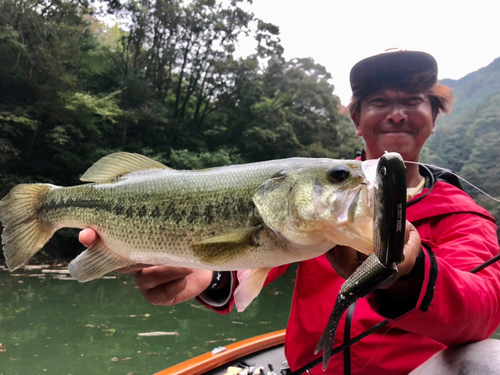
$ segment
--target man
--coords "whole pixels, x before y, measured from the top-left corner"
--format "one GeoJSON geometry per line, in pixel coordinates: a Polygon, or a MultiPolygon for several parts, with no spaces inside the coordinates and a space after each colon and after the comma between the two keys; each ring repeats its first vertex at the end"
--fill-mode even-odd
{"type": "MultiPolygon", "coordinates": [[[[309,370],[311,374],[340,374],[345,373],[366,374],[407,374],[437,352],[449,346],[482,340],[490,336],[500,322],[500,266],[493,265],[475,275],[468,272],[499,252],[495,221],[485,210],[475,204],[471,198],[457,187],[448,175],[407,163],[407,182],[409,197],[407,213],[408,229],[404,261],[399,267],[398,279],[357,302],[348,319],[344,316],[337,331],[334,346],[342,344],[345,339],[359,334],[387,318],[390,324],[353,345],[346,354],[333,356],[326,371],[319,365],[309,370]]],[[[350,76],[353,98],[349,108],[358,136],[363,137],[366,147],[362,159],[377,159],[387,150],[400,153],[405,161],[417,162],[424,143],[434,131],[437,115],[451,107],[451,90],[437,83],[437,64],[433,57],[423,52],[409,51],[393,51],[364,59],[354,66],[350,76]]],[[[315,359],[314,350],[332,310],[340,286],[359,264],[359,254],[352,249],[338,246],[325,255],[299,264],[285,344],[286,355],[292,371],[305,366],[315,359]]],[[[211,271],[182,269],[160,266],[142,268],[141,264],[125,270],[133,273],[141,291],[149,302],[168,306],[196,297],[219,312],[229,312],[233,303],[232,292],[238,280],[232,273],[225,273],[214,290],[207,290],[214,275],[211,271]]],[[[95,233],[89,229],[81,232],[81,242],[88,245],[95,240],[95,233]]],[[[271,270],[267,284],[285,272],[286,265],[271,270]]]]}

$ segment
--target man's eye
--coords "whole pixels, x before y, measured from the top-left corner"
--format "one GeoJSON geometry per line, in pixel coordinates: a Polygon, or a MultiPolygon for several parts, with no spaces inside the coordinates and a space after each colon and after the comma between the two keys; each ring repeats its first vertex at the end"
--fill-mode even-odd
{"type": "Polygon", "coordinates": [[[370,100],[370,104],[374,105],[375,106],[383,106],[387,104],[387,101],[384,99],[380,98],[377,98],[370,100]]]}
{"type": "Polygon", "coordinates": [[[406,103],[411,106],[415,106],[421,104],[423,101],[424,100],[420,97],[413,97],[406,100],[406,103]]]}

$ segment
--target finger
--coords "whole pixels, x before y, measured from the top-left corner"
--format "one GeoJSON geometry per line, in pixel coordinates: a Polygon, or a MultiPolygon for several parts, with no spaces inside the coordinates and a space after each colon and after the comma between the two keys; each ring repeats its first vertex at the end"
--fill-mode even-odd
{"type": "Polygon", "coordinates": [[[146,300],[151,303],[156,305],[173,306],[176,302],[176,297],[185,289],[187,285],[187,281],[186,277],[183,277],[167,283],[161,284],[151,289],[143,290],[143,294],[146,300]]]}
{"type": "Polygon", "coordinates": [[[86,228],[79,232],[79,240],[84,246],[89,247],[94,243],[95,243],[98,237],[97,233],[92,229],[90,228],[86,228]]]}
{"type": "Polygon", "coordinates": [[[385,289],[392,288],[394,284],[398,284],[394,282],[401,277],[409,273],[413,270],[416,261],[418,257],[421,250],[421,239],[419,234],[415,227],[411,223],[407,222],[406,224],[407,228],[407,236],[406,242],[404,246],[404,258],[403,262],[397,265],[398,269],[397,277],[380,288],[381,289],[385,289]]]}
{"type": "Polygon", "coordinates": [[[179,279],[184,278],[194,271],[191,269],[185,268],[181,268],[165,266],[151,266],[153,267],[148,267],[134,273],[134,277],[139,288],[143,294],[147,291],[155,288],[163,284],[169,283],[175,280],[179,279]]]}
{"type": "Polygon", "coordinates": [[[145,264],[136,264],[131,266],[122,268],[116,270],[116,272],[121,273],[130,273],[134,274],[141,270],[145,268],[152,267],[155,265],[145,264]]]}
{"type": "Polygon", "coordinates": [[[186,277],[188,283],[185,289],[175,297],[174,304],[186,301],[191,299],[199,295],[208,288],[212,280],[213,271],[207,270],[197,270],[186,277]]]}
{"type": "Polygon", "coordinates": [[[409,229],[408,234],[408,239],[405,244],[404,249],[404,260],[398,268],[400,269],[400,274],[403,275],[409,273],[413,268],[417,258],[421,250],[421,239],[419,234],[415,227],[410,223],[406,223],[409,229]]]}
{"type": "Polygon", "coordinates": [[[343,278],[346,279],[352,274],[362,261],[366,259],[366,255],[363,254],[349,247],[338,245],[335,247],[326,254],[327,258],[330,262],[335,271],[343,278]]]}

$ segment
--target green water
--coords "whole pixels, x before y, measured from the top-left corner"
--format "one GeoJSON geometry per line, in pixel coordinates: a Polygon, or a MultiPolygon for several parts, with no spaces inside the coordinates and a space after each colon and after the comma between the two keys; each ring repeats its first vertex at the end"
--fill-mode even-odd
{"type": "MultiPolygon", "coordinates": [[[[145,375],[152,374],[187,359],[241,339],[285,328],[288,315],[296,268],[292,266],[282,277],[264,289],[257,299],[242,313],[233,312],[224,316],[210,311],[194,301],[170,307],[154,306],[145,301],[130,275],[118,275],[83,284],[70,279],[66,275],[40,270],[22,271],[13,273],[0,269],[0,344],[0,375],[145,375]],[[138,334],[155,331],[171,332],[168,336],[145,337],[138,334]]],[[[500,329],[492,337],[500,339],[500,329]]]]}
{"type": "Polygon", "coordinates": [[[154,306],[144,300],[130,275],[120,275],[83,284],[68,279],[66,275],[50,273],[34,270],[11,273],[0,269],[0,342],[5,350],[0,347],[0,375],[39,375],[54,374],[59,375],[152,374],[179,362],[211,350],[216,347],[256,335],[285,328],[288,315],[295,274],[293,268],[264,290],[244,312],[221,315],[208,310],[195,301],[168,307],[154,306]],[[145,337],[138,334],[153,331],[171,332],[168,336],[145,337]]]}

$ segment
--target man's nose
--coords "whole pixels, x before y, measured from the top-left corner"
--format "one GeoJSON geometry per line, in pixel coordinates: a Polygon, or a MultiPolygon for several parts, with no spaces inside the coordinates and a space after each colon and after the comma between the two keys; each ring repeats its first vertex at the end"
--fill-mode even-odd
{"type": "Polygon", "coordinates": [[[389,108],[386,119],[388,122],[397,123],[402,123],[407,121],[408,119],[404,106],[402,106],[398,104],[395,104],[389,108]]]}

